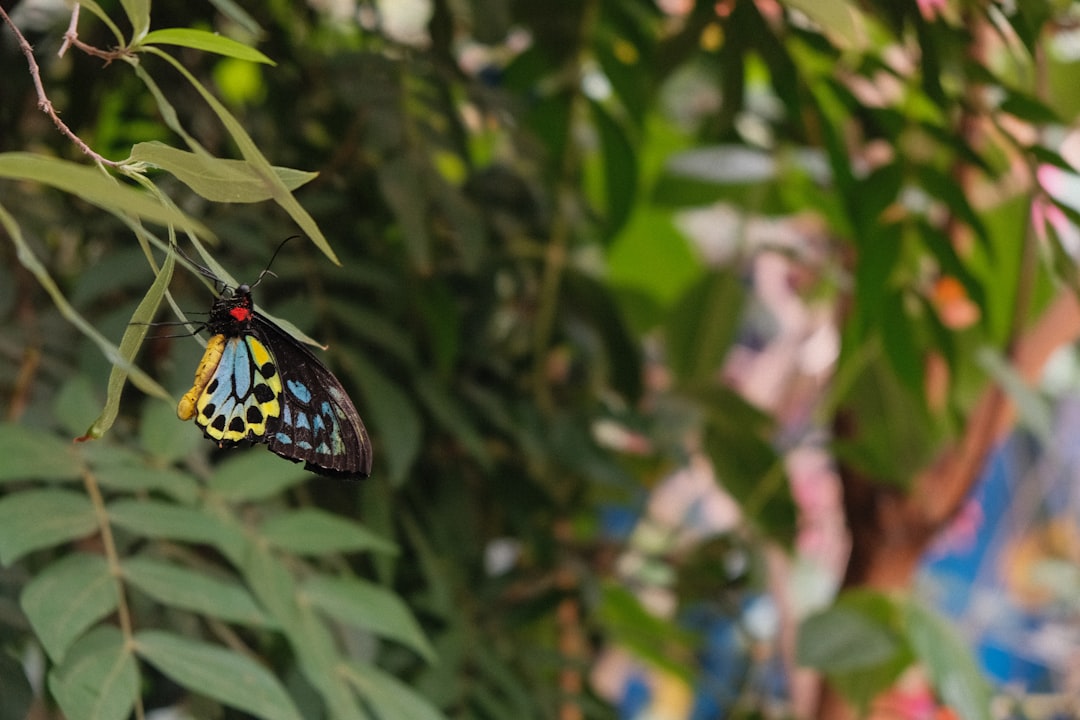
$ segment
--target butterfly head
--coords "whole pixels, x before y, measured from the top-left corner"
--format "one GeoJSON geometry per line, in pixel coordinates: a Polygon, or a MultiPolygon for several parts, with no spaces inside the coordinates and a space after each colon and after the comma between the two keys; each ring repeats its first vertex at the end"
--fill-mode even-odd
{"type": "Polygon", "coordinates": [[[207,325],[208,329],[214,334],[222,334],[228,337],[233,337],[241,335],[247,332],[254,313],[250,285],[242,284],[231,291],[227,290],[214,302],[207,325]]]}

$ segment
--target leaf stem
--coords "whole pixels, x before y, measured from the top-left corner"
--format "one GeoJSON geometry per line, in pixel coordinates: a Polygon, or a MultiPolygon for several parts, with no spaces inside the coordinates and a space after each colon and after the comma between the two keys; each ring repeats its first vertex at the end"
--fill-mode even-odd
{"type": "MultiPolygon", "coordinates": [[[[88,467],[84,466],[82,477],[84,485],[95,511],[103,548],[109,571],[117,586],[117,616],[120,629],[125,641],[125,646],[128,651],[134,653],[135,642],[131,613],[126,598],[121,565],[104,500],[95,476],[88,467]]],[[[141,695],[137,692],[135,700],[135,720],[144,720],[145,716],[141,695]]]]}
{"type": "Polygon", "coordinates": [[[580,157],[574,139],[574,121],[583,100],[582,82],[585,48],[598,18],[600,2],[593,0],[583,8],[577,41],[577,52],[570,57],[566,83],[569,89],[567,134],[560,162],[556,193],[555,212],[549,242],[546,247],[533,336],[533,395],[540,409],[550,413],[553,408],[547,373],[547,353],[553,332],[559,300],[559,291],[563,272],[566,266],[571,234],[571,218],[575,216],[574,195],[576,177],[579,171],[580,157]]]}

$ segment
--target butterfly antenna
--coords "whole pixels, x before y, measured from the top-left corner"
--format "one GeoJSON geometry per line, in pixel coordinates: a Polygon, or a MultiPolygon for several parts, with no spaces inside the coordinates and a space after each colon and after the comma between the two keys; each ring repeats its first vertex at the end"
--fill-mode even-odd
{"type": "Polygon", "coordinates": [[[271,258],[266,267],[259,275],[255,282],[250,286],[253,288],[259,284],[266,275],[277,277],[270,269],[274,261],[287,242],[302,237],[299,235],[294,235],[288,237],[280,243],[271,258]]]}
{"type": "Polygon", "coordinates": [[[171,249],[180,256],[200,274],[211,280],[216,284],[224,287],[227,284],[217,276],[212,270],[196,261],[184,252],[178,244],[172,242],[171,249]]]}

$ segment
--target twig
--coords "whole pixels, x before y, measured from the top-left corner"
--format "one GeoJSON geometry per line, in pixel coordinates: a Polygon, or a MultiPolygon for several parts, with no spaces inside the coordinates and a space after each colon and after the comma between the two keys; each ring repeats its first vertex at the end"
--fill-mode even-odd
{"type": "MultiPolygon", "coordinates": [[[[32,47],[0,5],[0,17],[11,28],[17,39],[19,46],[27,60],[29,68],[38,98],[38,107],[52,119],[55,126],[83,152],[97,162],[112,167],[117,167],[122,164],[106,158],[93,150],[72,131],[61,119],[48,98],[42,83],[39,66],[35,60],[32,47]]],[[[85,51],[91,54],[111,60],[114,56],[86,45],[73,36],[65,35],[65,39],[85,51]]]]}

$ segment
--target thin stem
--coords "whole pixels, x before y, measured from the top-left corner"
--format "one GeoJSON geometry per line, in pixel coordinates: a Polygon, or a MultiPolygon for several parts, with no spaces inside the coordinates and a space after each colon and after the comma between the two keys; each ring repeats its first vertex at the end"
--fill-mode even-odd
{"type": "MultiPolygon", "coordinates": [[[[19,46],[27,60],[30,72],[36,91],[38,99],[38,107],[51,118],[55,126],[79,148],[82,152],[101,164],[117,168],[121,163],[107,159],[93,150],[72,131],[61,119],[48,98],[42,83],[39,67],[34,56],[32,46],[0,5],[0,17],[12,30],[16,37],[19,46]]],[[[76,46],[88,53],[108,59],[115,59],[111,54],[86,45],[73,36],[70,38],[65,34],[66,41],[70,39],[76,46]]]]}
{"type": "Polygon", "coordinates": [[[571,219],[574,214],[574,185],[580,162],[578,150],[573,138],[573,128],[583,97],[581,85],[584,48],[596,22],[599,12],[599,2],[593,0],[583,9],[577,42],[578,51],[571,57],[567,83],[570,91],[568,133],[561,157],[556,195],[556,210],[549,242],[544,256],[545,264],[540,287],[533,339],[533,395],[541,409],[550,412],[552,407],[547,375],[547,351],[551,340],[559,298],[559,291],[569,249],[571,230],[571,219]]]}
{"type": "MultiPolygon", "coordinates": [[[[134,652],[134,634],[131,613],[127,602],[122,579],[122,570],[105,503],[95,476],[89,469],[85,468],[82,475],[84,485],[94,507],[103,548],[110,574],[116,583],[118,600],[117,609],[118,622],[128,651],[134,652]]],[[[135,720],[144,720],[145,715],[142,703],[141,694],[137,694],[135,700],[135,720]]]]}

